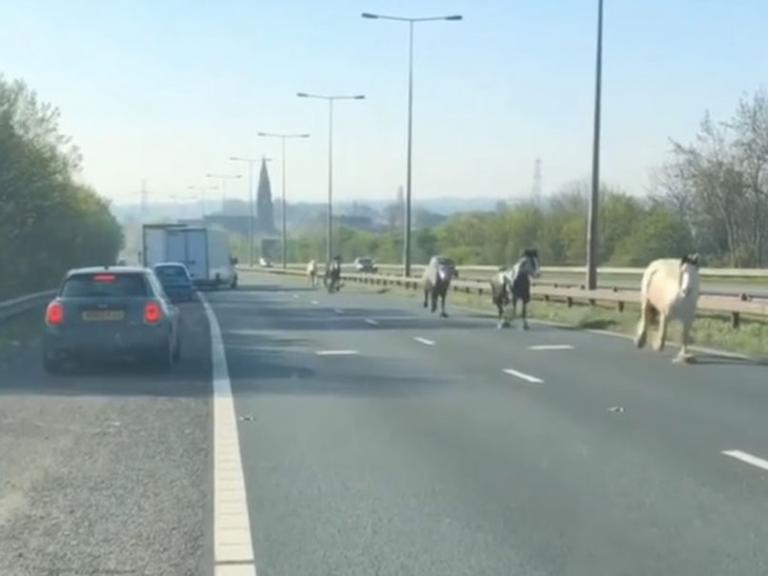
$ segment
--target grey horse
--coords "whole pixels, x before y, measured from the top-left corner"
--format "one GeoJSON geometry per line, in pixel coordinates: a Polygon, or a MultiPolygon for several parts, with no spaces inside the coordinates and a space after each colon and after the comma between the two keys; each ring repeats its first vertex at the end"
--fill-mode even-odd
{"type": "Polygon", "coordinates": [[[424,271],[422,278],[422,286],[424,293],[424,301],[423,306],[426,308],[429,304],[430,296],[431,298],[431,311],[435,312],[437,309],[438,298],[440,300],[441,310],[440,316],[447,317],[445,310],[445,302],[447,293],[450,287],[451,280],[459,275],[454,262],[448,258],[433,255],[424,271]]]}
{"type": "Polygon", "coordinates": [[[512,319],[516,314],[517,300],[522,300],[522,312],[523,328],[528,330],[527,315],[527,305],[530,300],[530,277],[538,278],[540,274],[538,251],[534,249],[525,249],[520,259],[512,268],[500,270],[491,280],[491,288],[492,300],[498,311],[498,329],[510,326],[510,321],[505,315],[506,306],[511,302],[512,306],[512,319]]]}

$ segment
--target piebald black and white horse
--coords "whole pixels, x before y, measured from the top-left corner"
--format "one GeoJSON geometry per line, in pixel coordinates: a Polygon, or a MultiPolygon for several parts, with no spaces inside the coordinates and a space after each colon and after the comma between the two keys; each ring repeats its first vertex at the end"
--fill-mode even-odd
{"type": "Polygon", "coordinates": [[[491,280],[491,288],[492,300],[498,311],[498,329],[510,326],[510,319],[505,316],[507,304],[512,303],[512,316],[514,320],[518,300],[522,301],[522,314],[523,328],[528,330],[527,315],[527,305],[530,300],[531,277],[536,278],[540,275],[538,252],[534,249],[526,249],[520,259],[512,268],[500,270],[491,280]]]}
{"type": "Polygon", "coordinates": [[[433,256],[424,271],[422,278],[422,286],[424,293],[424,301],[423,306],[427,308],[431,297],[431,312],[435,312],[437,308],[438,298],[440,301],[441,311],[440,316],[447,317],[445,310],[446,295],[450,287],[451,280],[459,274],[452,259],[437,256],[433,256]]]}

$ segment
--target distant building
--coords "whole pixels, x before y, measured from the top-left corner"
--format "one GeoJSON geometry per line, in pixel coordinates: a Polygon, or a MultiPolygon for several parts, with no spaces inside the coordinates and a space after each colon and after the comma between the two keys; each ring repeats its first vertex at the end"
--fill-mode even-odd
{"type": "Polygon", "coordinates": [[[256,207],[257,217],[257,229],[261,232],[271,232],[275,231],[274,214],[274,209],[272,199],[271,186],[266,164],[266,159],[262,160],[257,192],[257,203],[256,207]]]}

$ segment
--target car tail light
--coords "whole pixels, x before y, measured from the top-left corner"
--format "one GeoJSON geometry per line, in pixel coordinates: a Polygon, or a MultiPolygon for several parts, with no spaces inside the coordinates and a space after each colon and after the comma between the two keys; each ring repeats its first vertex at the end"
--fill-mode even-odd
{"type": "Polygon", "coordinates": [[[53,326],[57,326],[62,324],[64,320],[64,309],[61,303],[53,301],[49,304],[46,311],[46,324],[53,326]]]}
{"type": "Polygon", "coordinates": [[[145,305],[144,312],[144,322],[148,324],[156,324],[163,319],[163,313],[159,303],[155,302],[150,302],[145,305]]]}
{"type": "Polygon", "coordinates": [[[93,281],[99,283],[114,283],[116,280],[116,275],[112,274],[98,274],[93,276],[93,281]]]}

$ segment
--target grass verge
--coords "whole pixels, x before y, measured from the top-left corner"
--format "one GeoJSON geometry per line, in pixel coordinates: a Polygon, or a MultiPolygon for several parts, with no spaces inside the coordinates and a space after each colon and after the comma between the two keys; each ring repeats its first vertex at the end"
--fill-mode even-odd
{"type": "MultiPolygon", "coordinates": [[[[696,317],[692,336],[694,345],[713,348],[760,358],[768,357],[768,322],[743,319],[738,329],[732,328],[729,317],[708,315],[696,317]]],[[[565,303],[534,301],[529,306],[529,315],[531,319],[560,323],[571,327],[583,329],[596,329],[631,335],[635,334],[639,317],[639,307],[628,304],[622,313],[612,308],[599,306],[575,305],[569,309],[565,303]]],[[[495,319],[495,311],[489,296],[452,292],[448,298],[448,309],[452,304],[487,313],[495,319]]],[[[395,287],[379,288],[351,283],[347,285],[378,291],[378,293],[388,293],[415,298],[422,297],[420,293],[395,287]]],[[[680,343],[680,328],[678,323],[672,323],[669,329],[668,342],[680,343]]],[[[649,339],[655,337],[655,325],[649,339]]]]}

